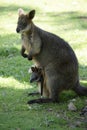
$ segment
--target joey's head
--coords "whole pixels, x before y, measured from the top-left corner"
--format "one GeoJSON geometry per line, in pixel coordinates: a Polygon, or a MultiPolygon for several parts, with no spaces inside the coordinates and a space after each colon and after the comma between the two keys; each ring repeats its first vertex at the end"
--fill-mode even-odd
{"type": "Polygon", "coordinates": [[[34,19],[35,14],[35,10],[30,11],[28,14],[25,14],[23,9],[19,9],[18,12],[19,18],[18,16],[17,28],[16,29],[17,33],[20,33],[27,32],[31,29],[32,21],[33,17],[34,19]]]}
{"type": "Polygon", "coordinates": [[[40,68],[35,67],[31,67],[32,74],[31,75],[30,79],[30,83],[35,82],[40,82],[41,80],[42,73],[42,69],[40,68]]]}

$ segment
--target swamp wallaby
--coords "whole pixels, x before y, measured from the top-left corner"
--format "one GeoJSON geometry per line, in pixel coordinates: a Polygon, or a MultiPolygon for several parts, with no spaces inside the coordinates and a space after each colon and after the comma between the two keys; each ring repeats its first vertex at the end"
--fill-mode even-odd
{"type": "MultiPolygon", "coordinates": [[[[42,98],[43,94],[43,79],[44,81],[43,77],[43,73],[41,68],[37,68],[35,65],[35,67],[31,67],[31,71],[32,71],[30,79],[30,83],[36,82],[38,85],[39,89],[39,93],[40,93],[42,98]]],[[[30,93],[29,95],[39,94],[38,93],[38,92],[34,92],[36,93],[30,93]]]]}
{"type": "Polygon", "coordinates": [[[58,36],[54,34],[48,32],[41,29],[34,24],[32,20],[34,18],[35,14],[35,10],[33,10],[26,14],[24,12],[22,9],[19,9],[19,15],[17,28],[17,32],[21,34],[22,42],[22,49],[23,51],[22,56],[25,51],[26,50],[28,54],[28,59],[31,60],[35,61],[36,64],[42,68],[43,68],[44,74],[44,83],[43,88],[44,88],[45,85],[45,89],[42,90],[46,92],[47,98],[32,100],[28,102],[29,104],[34,103],[57,102],[58,102],[58,96],[61,91],[71,89],[75,91],[78,95],[82,95],[87,96],[87,89],[86,87],[82,87],[79,82],[78,63],[76,56],[74,52],[68,43],[58,36]]]}

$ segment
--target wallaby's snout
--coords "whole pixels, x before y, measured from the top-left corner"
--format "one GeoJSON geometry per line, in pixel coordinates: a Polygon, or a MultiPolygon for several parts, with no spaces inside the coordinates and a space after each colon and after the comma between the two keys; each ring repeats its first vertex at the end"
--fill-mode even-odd
{"type": "Polygon", "coordinates": [[[20,32],[20,28],[17,27],[16,30],[17,34],[18,33],[20,32]]]}
{"type": "Polygon", "coordinates": [[[39,81],[39,77],[38,74],[37,74],[33,72],[31,77],[30,78],[30,83],[37,82],[39,81]]]}

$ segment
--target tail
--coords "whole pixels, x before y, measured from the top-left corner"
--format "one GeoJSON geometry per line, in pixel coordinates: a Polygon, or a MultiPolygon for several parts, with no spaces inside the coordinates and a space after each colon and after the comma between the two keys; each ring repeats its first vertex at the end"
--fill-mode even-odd
{"type": "Polygon", "coordinates": [[[87,96],[87,88],[80,85],[79,86],[74,88],[74,91],[80,96],[87,96]]]}

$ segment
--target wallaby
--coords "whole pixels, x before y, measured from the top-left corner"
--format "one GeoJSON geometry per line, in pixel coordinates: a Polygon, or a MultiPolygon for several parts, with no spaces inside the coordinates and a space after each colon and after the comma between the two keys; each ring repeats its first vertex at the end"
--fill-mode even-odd
{"type": "Polygon", "coordinates": [[[35,65],[35,67],[31,67],[31,71],[32,71],[30,79],[30,83],[36,82],[37,83],[40,90],[39,91],[41,92],[29,93],[29,95],[35,95],[40,93],[42,98],[43,94],[43,79],[44,81],[43,77],[43,73],[41,68],[37,68],[35,65]]]}
{"type": "Polygon", "coordinates": [[[39,65],[42,69],[43,67],[44,75],[44,81],[43,90],[44,94],[46,91],[47,98],[37,99],[29,101],[28,102],[29,104],[34,103],[39,103],[54,102],[58,102],[58,95],[59,95],[61,91],[71,89],[75,91],[78,95],[82,95],[87,96],[87,89],[86,87],[82,87],[79,82],[78,62],[78,61],[75,54],[73,50],[68,43],[58,36],[49,32],[43,30],[38,27],[33,23],[32,19],[34,18],[35,14],[35,10],[33,10],[26,14],[24,12],[22,9],[19,9],[19,15],[17,29],[16,28],[17,33],[20,33],[22,38],[22,48],[25,48],[22,50],[26,50],[28,54],[28,58],[29,60],[33,60],[37,65],[37,68],[39,65]]]}

